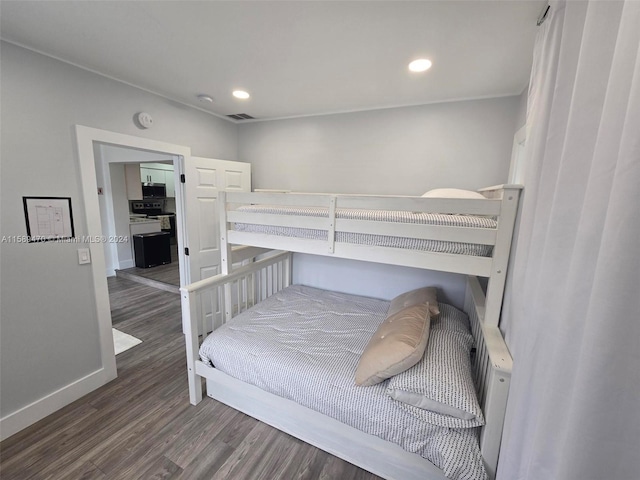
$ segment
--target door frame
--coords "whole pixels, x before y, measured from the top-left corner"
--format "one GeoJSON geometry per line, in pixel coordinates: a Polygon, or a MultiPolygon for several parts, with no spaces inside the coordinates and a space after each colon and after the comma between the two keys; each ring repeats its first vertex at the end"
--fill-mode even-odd
{"type": "MultiPolygon", "coordinates": [[[[178,239],[180,280],[182,286],[188,284],[189,274],[189,267],[184,251],[186,236],[184,190],[179,178],[184,172],[185,159],[191,156],[191,148],[184,146],[75,124],[74,129],[83,201],[85,210],[86,235],[90,238],[99,239],[103,236],[97,190],[97,184],[94,149],[94,144],[106,144],[167,154],[174,156],[174,171],[176,190],[176,227],[178,239]]],[[[89,248],[92,261],[91,267],[100,340],[102,364],[105,372],[105,383],[117,377],[117,372],[112,332],[112,323],[106,274],[106,265],[103,245],[98,242],[89,242],[89,248]]]]}

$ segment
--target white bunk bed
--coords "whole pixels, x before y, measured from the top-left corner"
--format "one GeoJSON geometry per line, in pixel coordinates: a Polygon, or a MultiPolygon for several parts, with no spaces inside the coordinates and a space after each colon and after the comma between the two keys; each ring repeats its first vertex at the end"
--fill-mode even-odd
{"type": "Polygon", "coordinates": [[[444,473],[429,461],[394,444],[363,432],[291,401],[234,378],[200,360],[198,350],[207,333],[291,284],[292,252],[310,253],[467,274],[467,286],[464,309],[470,319],[475,345],[474,372],[479,400],[486,422],[480,433],[480,448],[489,479],[495,475],[509,384],[512,361],[498,327],[507,264],[521,186],[501,186],[481,190],[486,199],[475,200],[337,195],[316,195],[281,193],[221,193],[220,198],[223,274],[181,288],[183,324],[186,340],[190,401],[195,405],[202,400],[201,376],[206,379],[207,395],[384,478],[402,480],[447,479],[444,473]],[[491,257],[341,242],[336,232],[352,232],[377,235],[488,245],[492,247],[491,257]],[[421,211],[442,214],[491,216],[498,220],[494,228],[417,224],[405,219],[398,223],[376,219],[368,220],[340,218],[340,209],[403,211],[419,216],[421,211]],[[234,223],[326,231],[326,240],[292,238],[278,234],[235,230],[234,223]],[[287,208],[326,207],[327,216],[309,216],[237,210],[242,205],[278,205],[287,208]],[[253,258],[264,249],[285,250],[249,264],[243,261],[253,258]],[[477,276],[488,278],[486,298],[477,276]],[[242,250],[232,250],[232,244],[250,246],[242,250]]]}

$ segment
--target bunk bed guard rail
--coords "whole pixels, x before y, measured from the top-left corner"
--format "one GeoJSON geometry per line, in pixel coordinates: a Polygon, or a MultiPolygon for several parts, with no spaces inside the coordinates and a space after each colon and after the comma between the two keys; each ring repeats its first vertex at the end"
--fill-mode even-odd
{"type": "MultiPolygon", "coordinates": [[[[183,331],[185,335],[190,398],[191,403],[195,405],[202,399],[202,389],[200,381],[195,378],[199,346],[208,334],[235,316],[272,295],[282,290],[291,284],[291,276],[292,256],[290,252],[276,252],[268,253],[266,257],[246,265],[239,266],[231,273],[223,273],[191,284],[181,288],[181,300],[183,331]]],[[[246,256],[239,249],[233,257],[233,262],[239,265],[244,262],[246,256]]],[[[249,250],[249,260],[258,252],[249,250]]]]}

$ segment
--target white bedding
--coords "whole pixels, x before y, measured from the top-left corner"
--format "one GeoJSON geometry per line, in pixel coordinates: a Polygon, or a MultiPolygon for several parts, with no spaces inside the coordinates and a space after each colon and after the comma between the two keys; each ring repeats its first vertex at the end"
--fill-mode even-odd
{"type": "MultiPolygon", "coordinates": [[[[389,305],[386,301],[325,291],[303,286],[292,286],[270,297],[209,335],[201,347],[200,354],[203,361],[236,378],[320,412],[356,428],[400,445],[406,450],[419,454],[443,470],[448,477],[457,480],[484,480],[486,476],[478,444],[476,428],[448,428],[429,424],[417,418],[386,394],[387,381],[370,387],[357,387],[354,382],[354,374],[359,357],[372,334],[384,319],[389,305]]],[[[446,305],[444,314],[454,308],[446,305]]]]}
{"type": "MultiPolygon", "coordinates": [[[[497,222],[490,218],[468,215],[455,215],[396,211],[353,209],[336,209],[336,218],[345,219],[379,221],[383,222],[482,228],[497,228],[497,222]]],[[[483,256],[491,256],[492,246],[477,244],[390,236],[336,231],[335,242],[379,246],[444,253],[483,256]]],[[[327,230],[240,223],[235,223],[235,230],[244,232],[263,233],[271,235],[318,240],[327,240],[327,230]]],[[[300,207],[257,205],[239,207],[238,211],[254,213],[317,217],[328,217],[328,209],[323,207],[300,207]]]]}

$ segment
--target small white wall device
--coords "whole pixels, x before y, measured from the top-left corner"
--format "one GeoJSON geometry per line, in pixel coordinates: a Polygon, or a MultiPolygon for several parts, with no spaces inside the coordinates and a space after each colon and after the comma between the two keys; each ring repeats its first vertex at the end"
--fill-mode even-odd
{"type": "Polygon", "coordinates": [[[153,124],[153,119],[150,114],[149,114],[145,112],[139,112],[141,113],[137,113],[135,117],[140,127],[146,129],[150,128],[153,124]]]}

